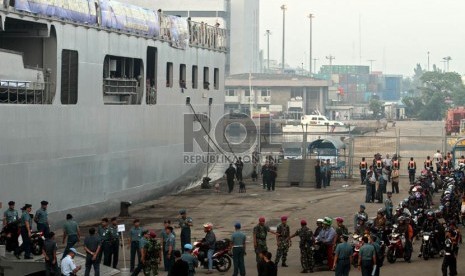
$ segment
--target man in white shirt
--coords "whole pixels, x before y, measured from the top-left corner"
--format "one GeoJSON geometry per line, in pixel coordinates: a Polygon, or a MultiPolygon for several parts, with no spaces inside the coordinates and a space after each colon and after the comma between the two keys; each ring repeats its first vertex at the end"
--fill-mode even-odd
{"type": "Polygon", "coordinates": [[[438,151],[433,155],[434,161],[435,162],[437,171],[439,172],[440,168],[440,165],[443,159],[443,157],[441,153],[440,154],[440,150],[436,150],[438,151]]]}
{"type": "Polygon", "coordinates": [[[81,266],[76,266],[74,262],[74,258],[76,253],[77,255],[77,250],[74,248],[70,248],[69,251],[68,255],[62,260],[61,265],[61,271],[62,275],[68,276],[72,276],[77,274],[76,273],[81,269],[81,266]]]}

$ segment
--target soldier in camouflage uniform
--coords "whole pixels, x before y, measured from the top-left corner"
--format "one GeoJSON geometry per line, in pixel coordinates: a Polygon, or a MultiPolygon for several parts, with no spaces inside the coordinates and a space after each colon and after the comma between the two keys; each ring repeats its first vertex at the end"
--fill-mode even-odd
{"type": "Polygon", "coordinates": [[[336,241],[334,242],[336,242],[335,246],[340,243],[342,242],[342,236],[344,235],[348,235],[349,233],[347,227],[342,223],[344,222],[343,218],[339,217],[337,219],[336,217],[337,225],[336,232],[337,236],[336,241]]]}
{"type": "Polygon", "coordinates": [[[255,249],[257,265],[260,261],[260,259],[259,254],[263,251],[268,251],[267,245],[266,242],[267,233],[269,232],[276,235],[276,232],[271,231],[269,227],[265,225],[265,220],[264,216],[259,218],[259,223],[254,227],[253,232],[254,249],[255,249]]]}
{"type": "Polygon", "coordinates": [[[161,261],[162,255],[161,244],[154,238],[156,238],[156,234],[154,232],[150,232],[150,237],[145,246],[146,255],[145,260],[143,271],[144,271],[144,275],[148,276],[153,275],[158,275],[158,268],[161,261]]]}
{"type": "Polygon", "coordinates": [[[275,262],[277,266],[282,256],[282,267],[288,267],[286,263],[288,251],[291,244],[289,239],[288,239],[290,235],[290,229],[288,225],[287,224],[287,218],[288,217],[285,216],[281,217],[281,223],[282,224],[278,225],[276,233],[278,234],[277,237],[277,252],[275,262]]]}
{"type": "Polygon", "coordinates": [[[311,247],[313,243],[313,234],[311,230],[307,227],[307,223],[305,220],[301,220],[301,228],[296,231],[293,235],[288,238],[289,240],[296,236],[300,236],[300,244],[299,244],[301,255],[301,263],[302,269],[301,273],[313,272],[314,265],[313,254],[311,247]]]}

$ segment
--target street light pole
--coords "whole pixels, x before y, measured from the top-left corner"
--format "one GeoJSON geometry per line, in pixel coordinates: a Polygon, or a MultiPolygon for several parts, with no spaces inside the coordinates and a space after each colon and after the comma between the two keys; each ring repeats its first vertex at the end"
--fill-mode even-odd
{"type": "Polygon", "coordinates": [[[332,77],[332,62],[335,58],[334,56],[330,55],[329,56],[325,56],[327,57],[325,58],[329,60],[330,72],[330,80],[332,77]]]}
{"type": "Polygon", "coordinates": [[[284,73],[285,65],[285,13],[287,9],[287,6],[282,4],[281,9],[283,12],[283,30],[282,47],[282,73],[284,73]]]}
{"type": "Polygon", "coordinates": [[[313,68],[315,69],[312,71],[316,73],[317,72],[316,68],[317,66],[316,63],[317,65],[317,60],[319,59],[315,58],[313,60],[313,68]]]}
{"type": "Polygon", "coordinates": [[[267,37],[267,73],[271,72],[270,71],[270,45],[269,41],[271,33],[271,31],[270,30],[266,30],[266,34],[265,34],[267,37]]]}
{"type": "Polygon", "coordinates": [[[428,50],[427,55],[427,68],[429,72],[430,70],[430,53],[428,50]]]}
{"type": "Polygon", "coordinates": [[[310,77],[312,74],[312,20],[314,17],[314,15],[310,13],[308,16],[310,23],[310,34],[309,39],[310,37],[309,52],[309,69],[310,77]]]}

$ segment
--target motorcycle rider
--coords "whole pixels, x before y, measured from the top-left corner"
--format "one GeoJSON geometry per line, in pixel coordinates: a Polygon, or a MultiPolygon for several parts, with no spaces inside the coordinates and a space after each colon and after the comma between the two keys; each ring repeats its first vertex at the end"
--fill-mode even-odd
{"type": "Polygon", "coordinates": [[[365,229],[366,227],[365,222],[367,221],[367,217],[365,215],[361,214],[359,215],[358,216],[357,223],[355,227],[355,231],[354,231],[357,235],[362,236],[365,234],[365,229]]]}
{"type": "MultiPolygon", "coordinates": [[[[434,216],[434,212],[432,211],[428,211],[426,215],[428,217],[427,218],[423,224],[422,229],[423,232],[431,232],[432,234],[432,244],[435,249],[439,252],[441,248],[440,245],[441,243],[439,239],[439,231],[440,225],[438,221],[434,216]]],[[[420,250],[419,257],[422,257],[423,248],[423,244],[422,243],[420,250]]]]}
{"type": "MultiPolygon", "coordinates": [[[[406,223],[406,219],[404,216],[400,216],[398,220],[398,226],[397,231],[405,237],[405,250],[406,254],[410,254],[412,251],[413,230],[413,229],[410,224],[406,223]]],[[[406,262],[410,263],[410,259],[406,262]]]]}
{"type": "Polygon", "coordinates": [[[335,229],[331,226],[332,222],[332,218],[326,217],[324,219],[324,224],[323,222],[324,228],[319,234],[317,241],[322,243],[324,246],[326,253],[328,262],[327,262],[329,270],[331,270],[333,265],[334,242],[336,237],[336,233],[335,229]]]}
{"type": "Polygon", "coordinates": [[[324,220],[320,218],[321,219],[317,219],[316,223],[317,227],[316,227],[314,232],[313,235],[314,238],[318,237],[318,236],[320,232],[323,228],[323,224],[324,220]]]}
{"type": "Polygon", "coordinates": [[[208,245],[207,257],[208,259],[208,270],[205,274],[212,274],[213,272],[213,256],[215,252],[216,237],[213,231],[213,224],[211,223],[207,223],[203,225],[204,229],[205,234],[206,232],[205,239],[205,244],[208,245]]]}
{"type": "Polygon", "coordinates": [[[354,230],[355,232],[358,223],[359,217],[360,215],[365,217],[365,220],[368,219],[368,215],[365,211],[366,208],[365,205],[361,204],[360,207],[359,211],[354,215],[354,230]]]}

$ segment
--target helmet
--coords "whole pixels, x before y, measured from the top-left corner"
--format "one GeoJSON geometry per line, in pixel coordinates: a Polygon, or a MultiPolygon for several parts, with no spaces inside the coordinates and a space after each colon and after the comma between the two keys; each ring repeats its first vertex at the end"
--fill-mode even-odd
{"type": "Polygon", "coordinates": [[[432,218],[430,219],[434,218],[434,212],[432,211],[428,211],[427,214],[428,219],[429,219],[432,218]]]}
{"type": "Polygon", "coordinates": [[[316,222],[319,223],[323,223],[324,221],[324,220],[320,218],[319,220],[318,218],[316,222]]]}
{"type": "Polygon", "coordinates": [[[377,213],[380,214],[384,215],[385,212],[385,208],[381,208],[379,209],[378,209],[377,213]]]}
{"type": "Polygon", "coordinates": [[[357,219],[365,222],[367,219],[367,217],[365,215],[361,214],[360,213],[357,217],[357,219]]]}
{"type": "Polygon", "coordinates": [[[301,220],[301,225],[304,226],[302,225],[307,225],[307,224],[306,220],[301,220]]]}
{"type": "Polygon", "coordinates": [[[331,225],[333,220],[331,220],[333,219],[329,217],[325,217],[324,220],[324,224],[329,225],[331,225]]]}
{"type": "Polygon", "coordinates": [[[366,224],[367,227],[370,228],[374,225],[374,221],[370,219],[370,220],[367,221],[366,224]]]}
{"type": "Polygon", "coordinates": [[[190,244],[185,244],[184,247],[185,250],[192,250],[193,248],[194,247],[190,244]]]}
{"type": "Polygon", "coordinates": [[[405,221],[405,217],[404,216],[400,216],[398,219],[399,222],[404,221],[405,221]]]}
{"type": "Polygon", "coordinates": [[[415,196],[414,195],[410,195],[408,199],[409,201],[414,200],[415,200],[415,196]]]}
{"type": "Polygon", "coordinates": [[[212,230],[213,228],[213,224],[211,223],[206,223],[203,225],[204,229],[208,230],[212,230]]]}
{"type": "Polygon", "coordinates": [[[338,218],[337,216],[336,221],[342,223],[344,222],[343,218],[339,217],[338,218]]]}

